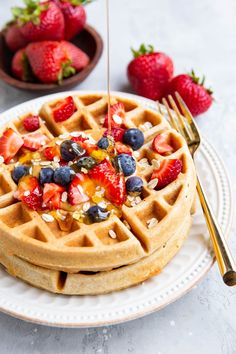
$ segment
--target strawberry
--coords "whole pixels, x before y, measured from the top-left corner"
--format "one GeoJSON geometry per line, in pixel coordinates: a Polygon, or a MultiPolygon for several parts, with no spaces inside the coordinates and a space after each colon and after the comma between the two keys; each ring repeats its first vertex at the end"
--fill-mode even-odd
{"type": "Polygon", "coordinates": [[[114,139],[116,141],[122,141],[123,136],[125,132],[125,129],[116,127],[112,127],[114,128],[111,128],[111,132],[108,131],[110,130],[106,130],[103,135],[104,137],[108,137],[106,136],[111,135],[114,139]]]}
{"type": "Polygon", "coordinates": [[[123,175],[116,172],[114,168],[108,160],[103,160],[101,163],[90,170],[89,173],[90,178],[105,189],[105,197],[113,203],[117,205],[122,205],[126,200],[127,196],[126,192],[125,179],[123,175]]]}
{"type": "Polygon", "coordinates": [[[53,146],[47,147],[43,150],[43,153],[46,159],[50,161],[51,161],[55,158],[53,157],[60,157],[60,149],[58,145],[53,146]]]}
{"type": "Polygon", "coordinates": [[[31,81],[32,79],[32,72],[28,59],[26,55],[25,49],[21,49],[17,51],[13,57],[11,65],[11,69],[14,76],[19,79],[23,81],[31,81]]]}
{"type": "Polygon", "coordinates": [[[213,101],[212,92],[210,89],[206,89],[204,86],[205,76],[201,81],[195,74],[193,70],[192,70],[191,74],[182,74],[177,76],[172,79],[169,85],[168,93],[173,95],[175,98],[174,93],[177,91],[185,102],[193,116],[196,116],[205,112],[209,109],[213,101]]]}
{"type": "Polygon", "coordinates": [[[160,190],[175,180],[178,176],[182,169],[182,161],[178,159],[166,159],[161,161],[160,168],[154,170],[151,177],[151,180],[156,178],[158,179],[158,183],[156,189],[160,190]]]}
{"type": "Polygon", "coordinates": [[[116,150],[118,155],[121,154],[127,154],[132,156],[132,149],[128,146],[120,142],[116,142],[115,145],[116,150]]]}
{"type": "Polygon", "coordinates": [[[42,205],[42,191],[37,179],[38,178],[28,175],[21,178],[18,185],[18,188],[14,195],[16,199],[20,200],[30,208],[34,210],[40,210],[42,205]]]}
{"type": "Polygon", "coordinates": [[[76,107],[73,100],[72,96],[69,96],[59,101],[52,109],[52,114],[55,121],[56,122],[62,122],[70,118],[76,110],[76,107]]]}
{"type": "Polygon", "coordinates": [[[34,74],[38,79],[44,83],[49,83],[60,82],[64,78],[66,78],[76,73],[76,69],[71,66],[71,61],[67,56],[60,43],[55,41],[44,41],[42,42],[34,43],[30,43],[26,48],[26,54],[30,63],[32,70],[34,74]]]}
{"type": "Polygon", "coordinates": [[[25,38],[21,32],[20,27],[15,23],[11,23],[7,28],[5,34],[5,40],[8,47],[12,52],[15,52],[20,49],[25,47],[28,43],[28,42],[25,38]]]}
{"type": "MultiPolygon", "coordinates": [[[[111,125],[112,128],[117,127],[121,127],[123,123],[123,121],[125,117],[125,108],[123,103],[122,102],[118,102],[110,107],[111,125]]],[[[106,114],[105,119],[103,126],[104,127],[108,128],[108,114],[106,114]]]]}
{"type": "Polygon", "coordinates": [[[95,186],[93,182],[86,174],[78,173],[74,178],[69,187],[68,196],[69,203],[72,205],[78,205],[78,204],[86,202],[94,195],[95,191],[95,186]]]}
{"type": "Polygon", "coordinates": [[[89,58],[87,54],[80,49],[78,47],[71,43],[66,41],[61,41],[61,44],[66,53],[66,57],[70,60],[71,64],[72,67],[76,69],[76,71],[80,71],[81,70],[87,66],[89,62],[89,58]]]}
{"type": "Polygon", "coordinates": [[[23,147],[29,149],[27,150],[35,151],[39,150],[41,148],[49,142],[49,138],[45,135],[39,132],[33,132],[35,133],[28,134],[23,136],[23,140],[24,142],[23,147]]]}
{"type": "Polygon", "coordinates": [[[30,115],[26,117],[23,121],[23,125],[26,131],[31,132],[35,131],[35,130],[39,129],[40,125],[40,123],[39,116],[37,115],[30,115]]]}
{"type": "Polygon", "coordinates": [[[56,2],[59,7],[61,10],[64,16],[65,24],[65,39],[68,40],[72,39],[76,35],[84,28],[86,21],[86,13],[82,5],[83,4],[84,5],[91,1],[83,0],[57,0],[56,2]]]}
{"type": "Polygon", "coordinates": [[[172,153],[174,150],[172,146],[167,143],[167,138],[166,134],[162,133],[164,134],[159,134],[153,139],[152,146],[153,151],[157,152],[158,154],[163,155],[170,153],[172,153]]]}
{"type": "Polygon", "coordinates": [[[79,144],[82,148],[86,150],[87,154],[89,155],[94,151],[98,150],[98,146],[94,144],[90,143],[89,144],[88,138],[85,138],[81,136],[77,137],[72,137],[72,139],[71,140],[75,142],[79,143],[79,144]]]}
{"type": "Polygon", "coordinates": [[[4,161],[7,165],[10,161],[17,153],[19,151],[23,144],[23,140],[20,135],[15,132],[12,128],[8,128],[3,134],[0,139],[0,154],[4,159],[4,161]]]}
{"type": "Polygon", "coordinates": [[[52,210],[59,209],[61,205],[61,198],[62,194],[65,190],[65,188],[54,183],[46,183],[44,184],[43,193],[43,207],[47,209],[52,210]]]}
{"type": "Polygon", "coordinates": [[[52,1],[42,2],[38,0],[25,0],[26,8],[13,7],[12,12],[15,19],[20,29],[21,33],[28,42],[33,42],[49,40],[62,40],[64,37],[64,32],[65,28],[64,17],[61,11],[57,5],[52,1]]]}
{"type": "Polygon", "coordinates": [[[154,48],[150,44],[147,49],[143,43],[138,51],[132,50],[134,55],[134,59],[129,63],[127,71],[128,78],[132,87],[138,94],[151,99],[156,100],[160,100],[164,96],[169,80],[172,78],[174,69],[172,59],[164,53],[160,52],[154,52],[154,48]]]}

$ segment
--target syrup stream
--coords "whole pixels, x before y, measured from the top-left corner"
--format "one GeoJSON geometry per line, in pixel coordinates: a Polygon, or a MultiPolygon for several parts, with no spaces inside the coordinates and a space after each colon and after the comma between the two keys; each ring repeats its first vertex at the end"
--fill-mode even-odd
{"type": "MultiPolygon", "coordinates": [[[[106,67],[107,73],[107,90],[108,108],[108,133],[112,133],[111,132],[111,117],[110,113],[111,109],[110,92],[110,32],[109,13],[109,0],[106,0],[106,26],[107,44],[107,63],[106,67]]],[[[109,135],[111,134],[107,134],[109,135]]]]}

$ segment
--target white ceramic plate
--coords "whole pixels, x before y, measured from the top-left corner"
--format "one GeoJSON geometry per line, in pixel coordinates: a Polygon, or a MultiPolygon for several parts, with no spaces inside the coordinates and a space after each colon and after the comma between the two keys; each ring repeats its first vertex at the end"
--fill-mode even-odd
{"type": "MultiPolygon", "coordinates": [[[[138,318],[162,308],[182,296],[194,286],[207,272],[213,264],[212,249],[201,208],[198,204],[198,210],[194,218],[194,222],[189,237],[180,251],[159,276],[153,278],[140,285],[121,291],[107,295],[78,297],[55,295],[32,287],[8,275],[4,270],[0,267],[0,311],[24,320],[47,325],[63,327],[84,327],[114,324],[138,318]]],[[[228,235],[232,214],[232,205],[230,183],[223,164],[211,146],[204,139],[197,157],[197,168],[201,177],[211,203],[217,216],[219,222],[225,234],[228,235]]],[[[1,114],[1,124],[29,111],[37,112],[43,102],[69,94],[67,92],[50,95],[21,104],[1,114]]],[[[116,92],[113,94],[134,98],[140,101],[147,107],[155,109],[155,102],[132,95],[116,92]]],[[[71,94],[76,94],[74,90],[71,94]]]]}

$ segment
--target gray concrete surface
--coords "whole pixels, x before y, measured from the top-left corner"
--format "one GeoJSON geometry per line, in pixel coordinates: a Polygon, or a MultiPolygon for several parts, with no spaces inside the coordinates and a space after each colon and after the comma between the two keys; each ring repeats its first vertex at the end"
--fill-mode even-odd
{"type": "MultiPolygon", "coordinates": [[[[151,0],[143,1],[139,0],[119,1],[111,0],[111,39],[112,89],[117,90],[129,91],[126,75],[126,66],[130,58],[130,46],[137,47],[140,42],[153,43],[157,48],[170,54],[175,62],[176,74],[193,68],[200,74],[205,73],[215,93],[215,102],[213,108],[206,114],[198,119],[202,132],[215,147],[225,163],[231,176],[234,196],[236,191],[236,67],[236,4],[234,0],[177,0],[151,0]]],[[[216,264],[198,287],[178,301],[159,312],[129,323],[109,327],[89,329],[55,329],[22,322],[0,313],[0,354],[57,353],[70,353],[93,354],[97,353],[116,354],[134,353],[139,354],[236,354],[236,290],[222,285],[216,264]]],[[[32,93],[20,92],[0,82],[0,111],[37,96],[32,93]]],[[[89,22],[93,25],[104,35],[105,31],[105,1],[99,0],[87,7],[89,22]]],[[[82,89],[105,89],[105,55],[94,71],[78,88],[82,89]]],[[[0,5],[0,27],[8,20],[11,6],[22,2],[19,0],[10,0],[0,5]]],[[[236,257],[236,224],[235,215],[231,235],[230,244],[236,257]]]]}

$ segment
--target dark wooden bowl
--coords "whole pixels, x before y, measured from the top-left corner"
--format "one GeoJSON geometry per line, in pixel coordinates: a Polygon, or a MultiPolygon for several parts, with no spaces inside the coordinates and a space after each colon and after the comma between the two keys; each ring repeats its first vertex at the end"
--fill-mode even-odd
{"type": "Polygon", "coordinates": [[[30,83],[21,81],[17,79],[12,75],[11,70],[11,63],[13,54],[6,45],[3,32],[0,32],[0,79],[4,81],[8,84],[16,88],[25,90],[34,91],[42,91],[46,92],[61,91],[67,88],[75,86],[84,80],[90,73],[94,69],[100,58],[103,50],[103,42],[101,37],[97,31],[92,27],[90,25],[86,25],[82,32],[81,32],[74,38],[72,42],[77,46],[87,53],[90,58],[90,62],[88,66],[81,71],[69,78],[63,80],[61,84],[45,84],[38,82],[30,83]]]}

